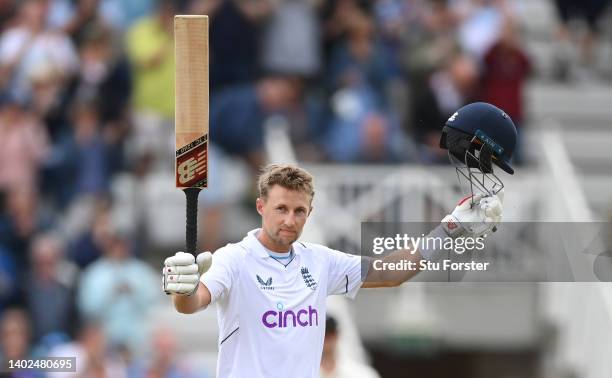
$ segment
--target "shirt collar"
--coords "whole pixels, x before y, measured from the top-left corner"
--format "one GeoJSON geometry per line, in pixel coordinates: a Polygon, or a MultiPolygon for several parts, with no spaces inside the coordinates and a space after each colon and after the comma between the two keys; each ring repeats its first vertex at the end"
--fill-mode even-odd
{"type": "MultiPolygon", "coordinates": [[[[257,238],[257,234],[262,228],[258,228],[248,232],[243,241],[246,247],[247,247],[260,257],[265,258],[271,258],[269,254],[267,253],[265,248],[257,238]]],[[[299,242],[294,242],[292,246],[294,255],[298,255],[301,254],[301,248],[298,248],[299,242]]]]}

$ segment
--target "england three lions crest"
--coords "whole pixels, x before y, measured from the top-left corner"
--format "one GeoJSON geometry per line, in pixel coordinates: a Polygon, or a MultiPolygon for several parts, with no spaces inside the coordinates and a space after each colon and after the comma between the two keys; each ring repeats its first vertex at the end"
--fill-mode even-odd
{"type": "Polygon", "coordinates": [[[307,267],[302,267],[301,270],[301,274],[305,283],[307,287],[314,291],[317,287],[317,283],[312,277],[307,267]]]}

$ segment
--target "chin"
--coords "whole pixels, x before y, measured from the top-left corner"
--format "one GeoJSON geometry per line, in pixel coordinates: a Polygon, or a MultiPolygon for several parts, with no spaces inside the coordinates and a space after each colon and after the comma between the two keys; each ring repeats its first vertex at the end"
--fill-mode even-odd
{"type": "Polygon", "coordinates": [[[276,242],[282,245],[291,246],[297,239],[297,237],[287,237],[279,236],[276,242]]]}
{"type": "Polygon", "coordinates": [[[290,246],[298,239],[294,238],[281,238],[281,242],[283,245],[290,246]]]}

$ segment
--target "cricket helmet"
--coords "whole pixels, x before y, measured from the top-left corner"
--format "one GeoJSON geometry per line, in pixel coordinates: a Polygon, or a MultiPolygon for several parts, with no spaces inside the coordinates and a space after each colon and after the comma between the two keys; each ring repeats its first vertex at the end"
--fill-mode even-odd
{"type": "Polygon", "coordinates": [[[509,174],[514,174],[514,170],[510,164],[517,140],[517,130],[511,118],[501,109],[491,104],[482,102],[476,102],[464,106],[456,111],[448,120],[443,128],[440,143],[440,147],[448,150],[450,159],[457,171],[487,194],[495,193],[503,188],[503,184],[493,171],[493,163],[509,174]],[[493,185],[485,184],[488,179],[493,185]],[[475,175],[481,176],[475,181],[475,175]]]}

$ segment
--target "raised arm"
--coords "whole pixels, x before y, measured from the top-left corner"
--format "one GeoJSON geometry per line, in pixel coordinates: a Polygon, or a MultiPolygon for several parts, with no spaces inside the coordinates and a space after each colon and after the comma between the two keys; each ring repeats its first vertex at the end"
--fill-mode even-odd
{"type": "MultiPolygon", "coordinates": [[[[460,201],[452,213],[444,218],[441,223],[428,234],[427,238],[454,238],[467,236],[475,238],[483,237],[494,231],[501,220],[503,207],[503,191],[496,195],[483,197],[482,196],[468,197],[460,201]]],[[[410,279],[420,272],[420,261],[424,259],[431,261],[435,261],[441,258],[447,252],[431,248],[413,249],[397,250],[380,259],[370,259],[369,269],[365,280],[362,285],[363,288],[395,287],[410,279]],[[401,262],[413,263],[413,269],[404,269],[398,270],[384,269],[385,264],[401,262]]],[[[436,243],[429,243],[435,246],[436,243]]]]}
{"type": "Polygon", "coordinates": [[[172,294],[172,299],[176,310],[180,313],[187,314],[191,314],[204,309],[211,303],[211,294],[207,287],[202,283],[200,281],[197,291],[192,295],[188,295],[172,294]]]}

